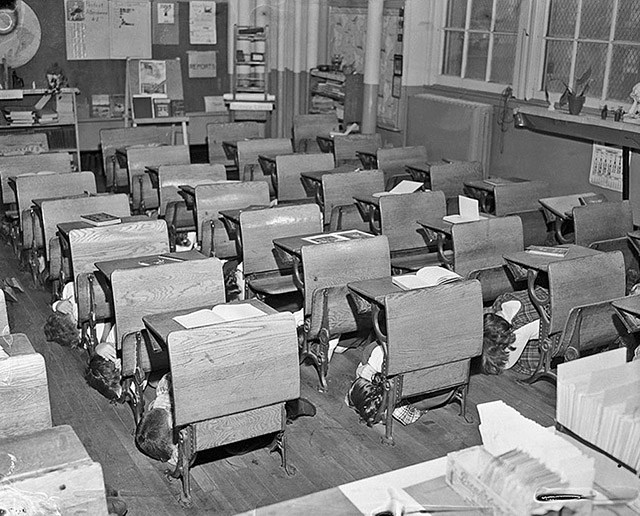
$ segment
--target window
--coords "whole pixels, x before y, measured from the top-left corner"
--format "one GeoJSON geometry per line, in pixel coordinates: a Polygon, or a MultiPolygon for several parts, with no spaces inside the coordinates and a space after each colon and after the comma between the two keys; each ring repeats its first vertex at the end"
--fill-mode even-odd
{"type": "Polygon", "coordinates": [[[629,103],[629,92],[640,79],[640,0],[448,0],[435,14],[439,19],[442,30],[439,36],[440,60],[439,69],[432,77],[439,84],[497,92],[511,85],[518,98],[544,98],[544,91],[560,94],[564,89],[564,83],[571,85],[587,71],[591,70],[587,96],[589,105],[599,106],[609,102],[609,106],[629,103]]]}

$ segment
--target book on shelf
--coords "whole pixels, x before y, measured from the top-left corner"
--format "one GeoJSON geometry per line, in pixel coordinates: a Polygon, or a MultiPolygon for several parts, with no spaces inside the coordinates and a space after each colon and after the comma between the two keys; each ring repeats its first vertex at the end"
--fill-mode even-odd
{"type": "Polygon", "coordinates": [[[91,97],[91,118],[110,118],[110,99],[108,94],[92,94],[91,97]]]}
{"type": "Polygon", "coordinates": [[[201,309],[185,315],[177,316],[172,319],[187,329],[200,327],[230,321],[266,315],[262,310],[248,303],[231,303],[225,304],[217,305],[210,309],[201,309]]]}
{"type": "Polygon", "coordinates": [[[543,256],[560,257],[564,257],[567,253],[569,249],[565,247],[529,245],[525,250],[527,253],[539,255],[543,256]]]}
{"type": "Polygon", "coordinates": [[[421,182],[414,181],[408,180],[403,180],[390,190],[386,192],[380,192],[372,194],[375,197],[380,197],[388,195],[404,194],[413,193],[421,189],[425,185],[421,182]]]}
{"type": "Polygon", "coordinates": [[[153,98],[153,113],[154,117],[159,118],[166,117],[170,117],[170,112],[171,108],[170,103],[171,101],[167,98],[153,98]]]}
{"type": "Polygon", "coordinates": [[[115,216],[107,213],[101,212],[96,213],[81,215],[81,219],[93,225],[98,226],[103,226],[117,224],[122,222],[121,218],[115,216]]]}
{"type": "Polygon", "coordinates": [[[443,267],[437,266],[427,266],[420,269],[414,274],[408,274],[392,277],[392,282],[397,286],[405,290],[436,286],[457,281],[463,279],[460,275],[443,267]]]}

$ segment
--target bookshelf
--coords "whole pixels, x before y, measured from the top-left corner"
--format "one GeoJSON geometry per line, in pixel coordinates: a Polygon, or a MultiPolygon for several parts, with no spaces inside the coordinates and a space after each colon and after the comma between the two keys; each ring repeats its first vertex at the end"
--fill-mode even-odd
{"type": "Polygon", "coordinates": [[[76,96],[80,92],[74,88],[63,88],[57,92],[52,92],[46,89],[13,89],[0,91],[0,110],[2,114],[0,121],[0,135],[15,134],[42,134],[46,135],[49,151],[66,151],[73,154],[75,163],[79,167],[80,159],[76,96]]]}
{"type": "Polygon", "coordinates": [[[344,126],[355,122],[360,123],[362,114],[363,90],[363,74],[345,74],[339,71],[324,71],[317,69],[311,69],[308,76],[308,89],[309,93],[307,110],[309,114],[328,113],[335,112],[344,126]]]}

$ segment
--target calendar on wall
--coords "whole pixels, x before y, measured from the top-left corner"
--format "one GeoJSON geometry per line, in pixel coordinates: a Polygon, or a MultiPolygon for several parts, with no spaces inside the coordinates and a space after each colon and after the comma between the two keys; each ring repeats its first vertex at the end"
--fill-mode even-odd
{"type": "Polygon", "coordinates": [[[589,181],[593,185],[619,192],[622,192],[622,161],[623,157],[622,148],[608,146],[597,144],[593,144],[589,181]]]}

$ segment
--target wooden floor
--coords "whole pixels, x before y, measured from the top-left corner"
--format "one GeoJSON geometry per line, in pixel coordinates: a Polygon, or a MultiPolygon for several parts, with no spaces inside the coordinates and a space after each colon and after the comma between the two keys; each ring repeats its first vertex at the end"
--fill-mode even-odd
{"type": "Polygon", "coordinates": [[[18,263],[9,245],[0,242],[0,280],[10,276],[18,277],[26,289],[17,302],[9,304],[8,309],[12,333],[26,333],[36,350],[43,354],[46,361],[54,425],[68,424],[73,427],[94,460],[102,464],[106,482],[119,491],[129,508],[129,515],[168,515],[231,514],[288,499],[431,459],[480,443],[475,404],[501,399],[543,426],[553,425],[555,389],[544,381],[530,387],[519,384],[515,372],[496,377],[473,375],[470,388],[470,412],[477,423],[467,424],[458,415],[457,404],[431,411],[418,422],[407,427],[394,424],[395,447],[388,447],[379,442],[383,427],[370,428],[359,423],[356,414],[344,404],[345,392],[352,379],[360,353],[354,350],[335,356],[331,364],[328,393],[316,392],[317,378],[311,367],[302,366],[302,395],[314,403],[318,409],[316,417],[298,419],[287,430],[289,460],[298,472],[289,478],[279,466],[279,457],[268,453],[266,448],[240,456],[222,457],[211,454],[199,457],[193,470],[194,507],[184,510],[177,502],[180,486],[177,482],[171,483],[163,476],[164,466],[144,456],[135,448],[133,419],[128,406],[111,404],[98,393],[87,386],[82,377],[87,357],[84,351],[67,349],[44,340],[43,326],[50,309],[50,292],[33,288],[29,274],[18,269],[18,263]]]}

